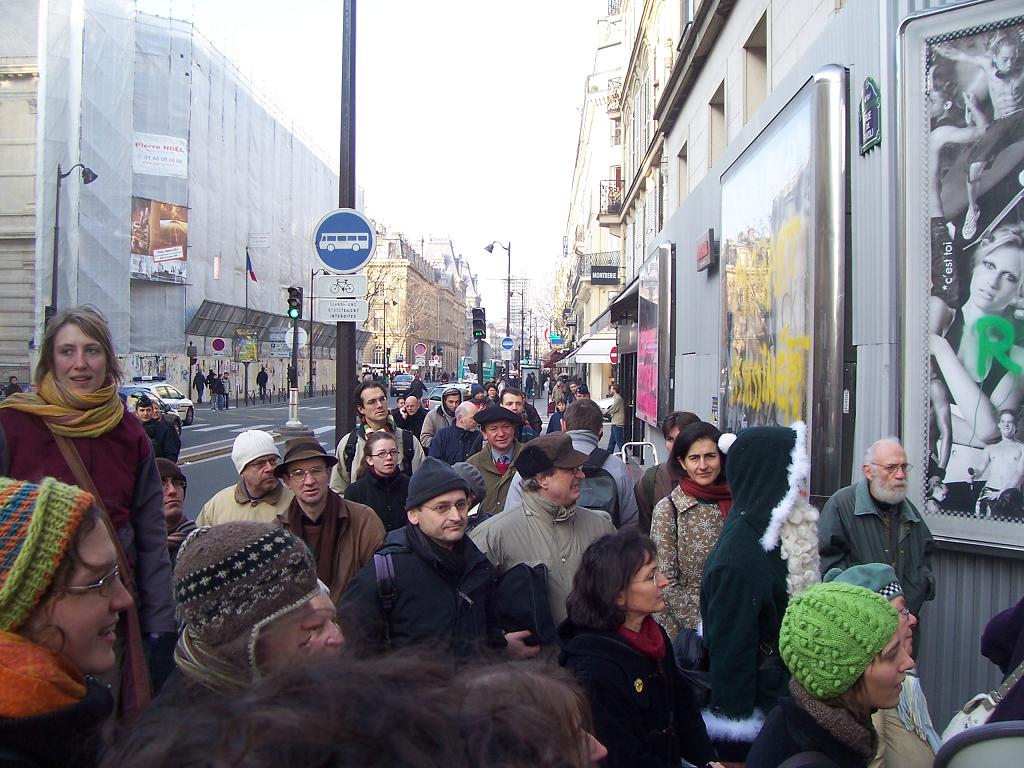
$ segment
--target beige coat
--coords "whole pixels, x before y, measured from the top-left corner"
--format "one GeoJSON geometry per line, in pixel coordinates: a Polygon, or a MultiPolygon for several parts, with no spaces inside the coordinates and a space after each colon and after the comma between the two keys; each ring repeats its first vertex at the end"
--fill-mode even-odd
{"type": "Polygon", "coordinates": [[[606,515],[581,507],[567,508],[557,506],[547,501],[536,492],[523,491],[522,505],[486,520],[470,532],[470,538],[495,566],[499,575],[521,562],[531,566],[543,563],[548,570],[549,600],[553,618],[557,624],[566,618],[566,600],[571,590],[573,577],[580,564],[583,553],[592,542],[604,535],[617,533],[606,515]]]}
{"type": "Polygon", "coordinates": [[[236,485],[223,489],[214,495],[203,507],[196,520],[197,526],[211,526],[229,522],[252,521],[273,523],[277,521],[277,515],[287,509],[293,498],[293,493],[280,483],[275,491],[259,499],[250,499],[240,479],[236,485]]]}

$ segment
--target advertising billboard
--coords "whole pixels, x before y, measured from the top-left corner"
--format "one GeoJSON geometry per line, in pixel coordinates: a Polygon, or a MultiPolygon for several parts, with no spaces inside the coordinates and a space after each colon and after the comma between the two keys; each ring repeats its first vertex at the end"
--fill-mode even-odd
{"type": "Polygon", "coordinates": [[[131,274],[133,278],[165,282],[184,283],[186,278],[188,222],[188,207],[137,197],[133,197],[131,217],[131,274]]]}
{"type": "Polygon", "coordinates": [[[829,493],[839,488],[843,304],[843,279],[845,252],[844,210],[846,133],[845,120],[845,70],[827,66],[806,84],[722,176],[722,212],[720,258],[722,301],[722,362],[719,421],[723,430],[736,431],[750,426],[789,425],[800,419],[811,424],[812,493],[829,493]],[[829,436],[815,442],[813,435],[829,436]]]}
{"type": "Polygon", "coordinates": [[[1000,0],[910,18],[901,32],[901,51],[905,76],[902,88],[906,320],[904,330],[904,433],[910,462],[918,468],[914,492],[934,535],[960,541],[1024,548],[1024,444],[1021,433],[1024,398],[1024,183],[1024,18],[1019,3],[1000,0]]]}
{"type": "Polygon", "coordinates": [[[187,178],[188,174],[188,159],[187,140],[175,137],[136,132],[134,136],[133,157],[133,173],[187,178]]]}
{"type": "Polygon", "coordinates": [[[659,306],[659,266],[661,250],[657,248],[652,255],[642,266],[639,272],[638,311],[637,367],[635,413],[636,417],[653,426],[658,426],[659,344],[660,317],[659,306]]]}

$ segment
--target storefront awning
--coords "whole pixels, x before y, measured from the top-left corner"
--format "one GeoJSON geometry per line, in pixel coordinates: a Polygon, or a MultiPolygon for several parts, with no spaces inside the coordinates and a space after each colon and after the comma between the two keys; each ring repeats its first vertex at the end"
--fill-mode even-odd
{"type": "Polygon", "coordinates": [[[574,364],[612,364],[610,354],[611,350],[616,344],[616,338],[600,338],[589,340],[579,347],[574,354],[573,359],[574,364]]]}
{"type": "Polygon", "coordinates": [[[543,362],[543,368],[552,368],[567,355],[572,351],[569,349],[558,349],[550,352],[543,362]]]}

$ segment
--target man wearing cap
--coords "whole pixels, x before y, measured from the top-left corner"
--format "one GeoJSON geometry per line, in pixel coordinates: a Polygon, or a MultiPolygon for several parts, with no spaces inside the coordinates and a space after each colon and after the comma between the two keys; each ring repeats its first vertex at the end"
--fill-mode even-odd
{"type": "Polygon", "coordinates": [[[587,456],[573,448],[571,439],[563,432],[539,437],[524,446],[516,459],[517,470],[525,478],[521,504],[483,522],[470,533],[471,538],[495,566],[499,576],[520,562],[532,566],[544,563],[548,572],[549,603],[556,625],[566,618],[565,602],[585,549],[600,536],[615,533],[615,529],[605,516],[577,505],[583,473],[581,468],[587,456]]]}
{"type": "Polygon", "coordinates": [[[185,516],[183,504],[187,485],[185,476],[177,464],[167,459],[158,458],[155,460],[160,478],[163,492],[163,511],[167,532],[168,551],[173,569],[178,550],[186,537],[196,528],[196,524],[185,516]]]}
{"type": "Polygon", "coordinates": [[[292,493],[284,487],[274,473],[281,459],[271,434],[260,430],[245,430],[235,439],[231,454],[232,461],[240,477],[238,483],[221,490],[204,505],[196,520],[198,527],[211,526],[228,522],[248,520],[271,523],[276,522],[278,514],[285,511],[292,501],[292,493]]]}
{"type": "Polygon", "coordinates": [[[329,471],[339,460],[328,454],[314,437],[304,436],[287,440],[284,460],[275,470],[275,475],[283,480],[295,497],[285,512],[279,513],[277,520],[280,525],[304,541],[310,549],[317,564],[318,578],[329,586],[332,601],[337,601],[356,572],[367,563],[384,540],[385,530],[382,522],[372,508],[343,499],[329,489],[329,471]]]}
{"type": "Polygon", "coordinates": [[[480,505],[480,511],[489,514],[497,514],[505,508],[505,500],[515,471],[512,467],[522,447],[515,437],[517,429],[522,426],[522,418],[517,414],[499,406],[492,406],[480,409],[474,417],[486,442],[481,449],[465,460],[480,471],[484,478],[488,493],[480,505]]]}
{"type": "MultiPolygon", "coordinates": [[[[899,703],[897,708],[877,710],[871,716],[872,724],[878,736],[878,747],[870,768],[929,768],[941,743],[931,720],[926,700],[917,675],[909,669],[900,689],[899,703]]],[[[884,596],[900,615],[899,626],[908,654],[912,654],[912,631],[917,623],[917,617],[907,609],[903,589],[892,566],[881,563],[869,563],[844,569],[832,568],[823,577],[823,583],[838,582],[863,587],[884,596]]]]}
{"type": "Polygon", "coordinates": [[[408,525],[389,533],[381,550],[357,574],[337,607],[345,625],[346,636],[362,642],[368,649],[379,651],[426,644],[460,658],[476,655],[488,649],[506,648],[510,656],[525,657],[538,651],[525,645],[528,630],[503,635],[496,615],[494,567],[466,535],[469,486],[448,464],[430,456],[411,478],[406,505],[408,525]]]}
{"type": "Polygon", "coordinates": [[[574,400],[587,399],[587,400],[591,399],[591,394],[589,388],[586,384],[580,384],[576,386],[574,392],[575,396],[574,400]]]}
{"type": "MultiPolygon", "coordinates": [[[[594,487],[590,490],[584,485],[584,498],[594,499],[603,496],[607,503],[601,507],[619,528],[639,524],[639,512],[636,498],[627,468],[620,458],[599,447],[603,426],[603,417],[600,407],[587,397],[578,397],[576,401],[566,409],[563,419],[564,432],[571,440],[573,448],[588,457],[586,482],[594,487]],[[598,491],[598,485],[614,485],[614,492],[605,494],[598,491]]],[[[520,503],[523,481],[517,475],[510,484],[506,504],[509,509],[520,503]]],[[[592,501],[591,509],[598,509],[597,501],[592,501]]]]}
{"type": "Polygon", "coordinates": [[[435,435],[448,426],[454,424],[455,418],[455,411],[462,402],[462,391],[456,387],[449,387],[442,391],[441,404],[426,416],[420,432],[420,439],[423,449],[427,450],[435,435]]]}
{"type": "Polygon", "coordinates": [[[136,414],[152,444],[155,458],[165,458],[175,463],[178,459],[181,445],[180,440],[172,427],[166,422],[162,420],[159,409],[147,395],[141,393],[136,400],[136,414]]]}
{"type": "Polygon", "coordinates": [[[422,463],[424,454],[421,444],[413,433],[398,426],[387,409],[387,393],[382,385],[372,381],[360,383],[356,388],[353,397],[353,403],[360,419],[359,425],[339,441],[335,451],[338,461],[331,471],[330,488],[342,496],[352,480],[353,471],[363,463],[367,433],[377,431],[385,431],[394,434],[399,452],[399,470],[410,476],[422,463]]]}
{"type": "Polygon", "coordinates": [[[455,423],[438,432],[431,444],[428,455],[440,459],[449,465],[467,461],[469,457],[480,451],[483,446],[483,439],[474,416],[479,413],[477,406],[470,402],[466,402],[459,405],[456,410],[455,423]]]}

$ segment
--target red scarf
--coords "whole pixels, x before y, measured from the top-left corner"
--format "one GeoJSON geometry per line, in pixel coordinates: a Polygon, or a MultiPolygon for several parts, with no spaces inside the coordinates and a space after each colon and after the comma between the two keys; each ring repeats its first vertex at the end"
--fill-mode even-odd
{"type": "Polygon", "coordinates": [[[700,501],[715,502],[719,507],[722,519],[727,517],[732,504],[731,490],[727,482],[716,482],[710,485],[699,485],[685,474],[680,481],[680,489],[686,494],[700,501]]]}
{"type": "Polygon", "coordinates": [[[642,654],[657,660],[663,659],[665,652],[665,639],[662,631],[651,615],[644,617],[639,633],[623,625],[618,628],[618,633],[629,645],[642,654]]]}

